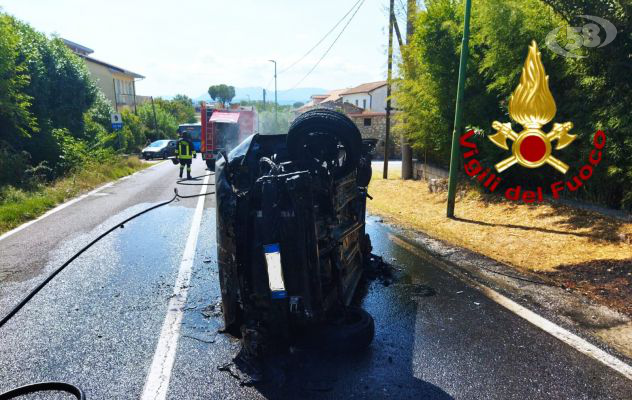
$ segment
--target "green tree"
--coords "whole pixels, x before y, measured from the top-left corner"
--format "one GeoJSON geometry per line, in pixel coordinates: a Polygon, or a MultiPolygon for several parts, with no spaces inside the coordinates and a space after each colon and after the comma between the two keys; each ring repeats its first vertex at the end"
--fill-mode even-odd
{"type": "MultiPolygon", "coordinates": [[[[632,101],[632,81],[629,77],[632,69],[632,41],[630,37],[632,30],[632,0],[595,0],[576,2],[569,2],[558,0],[544,0],[556,14],[563,18],[565,26],[581,27],[589,21],[578,16],[585,15],[602,16],[614,24],[618,32],[616,39],[605,47],[581,48],[582,58],[563,58],[563,64],[568,75],[568,81],[564,88],[566,90],[563,107],[566,113],[574,119],[577,131],[582,131],[588,134],[596,129],[603,129],[607,135],[606,153],[603,163],[596,171],[596,175],[591,179],[590,186],[597,201],[632,210],[632,129],[632,115],[629,111],[629,105],[632,101]]],[[[600,30],[600,41],[605,38],[604,30],[600,30]]],[[[581,157],[585,159],[587,150],[583,149],[581,157]]]]}
{"type": "Polygon", "coordinates": [[[154,112],[151,103],[141,105],[138,109],[138,114],[143,124],[147,129],[146,136],[149,140],[153,141],[161,139],[176,138],[178,125],[175,117],[162,107],[160,103],[155,103],[155,115],[156,123],[154,123],[154,112]]]}
{"type": "Polygon", "coordinates": [[[30,111],[32,98],[24,92],[29,83],[29,78],[25,65],[18,57],[19,53],[20,38],[13,19],[0,13],[0,184],[7,182],[14,183],[21,181],[30,161],[30,156],[27,152],[20,150],[20,142],[28,139],[37,128],[37,122],[34,115],[30,111]]]}
{"type": "Polygon", "coordinates": [[[141,117],[128,110],[123,110],[122,113],[123,127],[121,132],[117,132],[125,137],[125,147],[120,149],[128,153],[135,153],[141,150],[146,145],[148,128],[142,121],[141,117]]]}
{"type": "Polygon", "coordinates": [[[18,59],[20,39],[13,18],[0,14],[0,139],[12,143],[18,138],[26,138],[30,136],[30,132],[37,129],[36,121],[29,109],[33,98],[24,92],[29,83],[29,77],[24,63],[18,59]]]}
{"type": "MultiPolygon", "coordinates": [[[[495,120],[510,121],[506,101],[517,86],[529,43],[534,39],[538,42],[558,111],[554,121],[562,122],[570,120],[576,125],[572,132],[580,137],[564,151],[564,160],[576,168],[586,162],[595,129],[604,129],[608,135],[607,152],[590,183],[577,192],[578,196],[612,206],[632,209],[632,124],[632,116],[626,109],[632,98],[632,81],[628,79],[632,54],[632,41],[618,39],[603,48],[584,48],[580,50],[584,58],[568,58],[555,54],[545,46],[545,38],[550,31],[559,26],[564,33],[567,26],[582,26],[587,22],[575,15],[603,15],[616,25],[620,35],[629,34],[632,24],[632,2],[625,0],[595,0],[580,2],[568,2],[560,0],[481,0],[476,3],[473,15],[465,97],[464,126],[477,128],[483,133],[492,134],[491,123],[495,120]]],[[[430,160],[447,166],[451,139],[462,27],[463,0],[428,0],[415,18],[415,33],[409,45],[405,48],[400,70],[403,76],[396,82],[394,95],[399,110],[397,130],[409,137],[416,151],[427,153],[430,160]]],[[[522,182],[534,186],[551,179],[539,170],[515,168],[504,174],[505,183],[522,182]]],[[[477,138],[482,155],[490,164],[507,154],[482,137],[477,138]]],[[[563,46],[566,38],[558,37],[563,46]]]]}
{"type": "Polygon", "coordinates": [[[218,85],[214,85],[209,87],[208,92],[210,96],[214,101],[217,100],[221,102],[223,106],[230,102],[235,96],[235,89],[233,86],[229,86],[224,84],[220,84],[218,85]]]}
{"type": "Polygon", "coordinates": [[[195,110],[192,99],[185,95],[178,94],[171,100],[159,99],[161,98],[155,99],[155,102],[172,115],[178,124],[187,123],[193,123],[197,121],[195,110]]]}
{"type": "MultiPolygon", "coordinates": [[[[4,14],[0,14],[0,133],[0,146],[5,148],[10,154],[23,155],[23,159],[36,166],[43,162],[50,166],[53,175],[64,173],[67,163],[64,158],[61,141],[63,137],[55,134],[55,130],[62,130],[77,139],[86,139],[84,114],[95,102],[98,90],[90,77],[84,62],[70,51],[60,39],[49,39],[26,24],[4,14]]],[[[21,164],[13,158],[11,164],[21,164]]],[[[11,173],[14,177],[20,173],[11,173]]]]}

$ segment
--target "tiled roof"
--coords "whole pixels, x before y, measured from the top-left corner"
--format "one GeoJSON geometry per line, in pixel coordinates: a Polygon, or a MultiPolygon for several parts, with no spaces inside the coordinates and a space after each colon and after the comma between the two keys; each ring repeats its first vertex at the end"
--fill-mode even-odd
{"type": "Polygon", "coordinates": [[[378,82],[373,82],[362,84],[353,88],[347,90],[339,94],[342,95],[347,95],[361,93],[368,93],[376,89],[386,85],[388,83],[385,81],[376,81],[378,82]]]}
{"type": "Polygon", "coordinates": [[[328,96],[323,100],[323,102],[334,101],[338,100],[341,96],[340,95],[345,91],[349,89],[344,88],[346,89],[339,89],[333,90],[328,92],[328,96]]]}
{"type": "Polygon", "coordinates": [[[310,96],[312,100],[311,100],[296,110],[300,112],[306,111],[310,109],[319,104],[329,102],[334,102],[340,98],[341,93],[349,89],[337,89],[329,91],[325,94],[319,95],[314,95],[310,96]],[[317,98],[318,102],[314,102],[317,98]]]}

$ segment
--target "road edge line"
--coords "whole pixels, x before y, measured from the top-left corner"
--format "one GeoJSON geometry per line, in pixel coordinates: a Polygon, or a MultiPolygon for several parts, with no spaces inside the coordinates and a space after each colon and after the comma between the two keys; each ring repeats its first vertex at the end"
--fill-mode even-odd
{"type": "MultiPolygon", "coordinates": [[[[182,257],[172,296],[167,307],[167,312],[161,330],[159,338],[141,396],[141,400],[162,400],[166,399],[170,379],[175,359],[180,333],[180,329],[188,294],[188,288],[192,272],[193,265],[201,224],[206,196],[200,196],[195,209],[190,230],[182,257]]],[[[205,193],[209,179],[208,174],[204,179],[200,194],[205,193]]]]}
{"type": "MultiPolygon", "coordinates": [[[[494,290],[480,283],[449,266],[443,264],[441,260],[433,259],[429,261],[451,275],[462,281],[480,292],[486,297],[518,316],[583,354],[618,372],[626,378],[632,381],[632,367],[623,361],[596,346],[584,339],[566,329],[543,317],[494,290]]],[[[389,234],[390,239],[397,245],[412,252],[416,255],[424,259],[429,259],[432,257],[412,244],[392,234],[389,234]]]]}
{"type": "Polygon", "coordinates": [[[90,191],[60,204],[49,210],[35,219],[26,222],[11,230],[6,232],[0,236],[0,241],[1,241],[24,229],[33,224],[55,213],[64,209],[69,206],[78,202],[107,188],[112,186],[120,181],[128,179],[141,172],[146,171],[162,164],[164,160],[156,164],[120,178],[109,182],[90,191]]]}

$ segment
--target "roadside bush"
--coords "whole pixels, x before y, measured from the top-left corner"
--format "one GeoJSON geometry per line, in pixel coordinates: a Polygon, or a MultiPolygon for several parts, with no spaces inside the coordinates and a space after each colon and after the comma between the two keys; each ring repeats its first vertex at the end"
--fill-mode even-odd
{"type": "MultiPolygon", "coordinates": [[[[613,207],[632,210],[632,116],[627,107],[632,101],[632,82],[629,78],[630,59],[632,55],[632,42],[624,38],[632,28],[632,3],[627,0],[595,0],[579,2],[556,0],[479,0],[472,15],[470,49],[465,87],[463,127],[477,127],[486,135],[493,133],[491,125],[494,120],[509,122],[508,99],[518,84],[528,46],[533,39],[537,41],[557,106],[556,122],[572,121],[575,125],[571,133],[580,137],[564,151],[563,160],[576,169],[585,163],[592,144],[592,137],[597,129],[604,129],[608,138],[603,160],[589,183],[575,193],[580,198],[613,207]],[[563,33],[570,26],[582,26],[587,22],[578,15],[600,15],[610,20],[620,32],[616,40],[602,48],[579,49],[583,58],[561,57],[545,47],[545,38],[552,29],[560,27],[563,33]]],[[[415,33],[404,50],[401,64],[402,78],[396,82],[394,95],[399,110],[396,131],[407,136],[418,154],[427,154],[428,159],[445,166],[449,161],[463,24],[463,0],[427,0],[415,19],[415,33]]],[[[548,181],[540,169],[511,168],[502,176],[508,185],[516,182],[534,187],[548,181]]],[[[481,148],[480,159],[489,165],[508,155],[482,136],[476,140],[481,148]]],[[[559,37],[563,45],[567,39],[559,37]]]]}
{"type": "Polygon", "coordinates": [[[30,165],[30,156],[27,152],[21,151],[17,151],[6,142],[0,142],[0,182],[8,183],[15,185],[20,183],[24,180],[25,172],[30,165]]]}
{"type": "Polygon", "coordinates": [[[154,110],[149,102],[138,107],[138,114],[142,122],[147,128],[146,136],[152,141],[177,137],[177,133],[178,123],[173,115],[168,112],[158,103],[154,104],[155,110],[155,123],[154,120],[154,110]]]}
{"type": "Polygon", "coordinates": [[[137,153],[146,145],[148,128],[143,123],[140,117],[132,112],[125,109],[122,113],[122,117],[124,125],[123,129],[127,138],[127,146],[126,151],[129,153],[137,153]]]}
{"type": "Polygon", "coordinates": [[[60,159],[56,164],[57,171],[56,175],[62,175],[75,169],[81,167],[83,163],[89,159],[88,152],[85,142],[77,139],[72,136],[67,129],[55,129],[52,134],[59,146],[60,159]]]}

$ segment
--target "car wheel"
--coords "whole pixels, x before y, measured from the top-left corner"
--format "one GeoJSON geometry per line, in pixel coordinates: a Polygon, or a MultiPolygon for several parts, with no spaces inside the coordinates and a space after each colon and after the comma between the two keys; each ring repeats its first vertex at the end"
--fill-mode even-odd
{"type": "Polygon", "coordinates": [[[211,171],[215,171],[215,160],[209,160],[211,159],[207,160],[206,159],[206,164],[208,169],[211,171]]]}
{"type": "Polygon", "coordinates": [[[287,138],[287,146],[290,157],[299,163],[303,163],[307,160],[314,161],[318,164],[339,159],[339,147],[344,148],[344,159],[334,173],[337,178],[345,175],[357,168],[362,149],[362,138],[357,126],[345,115],[335,111],[318,109],[309,111],[296,118],[289,128],[287,138]]]}

